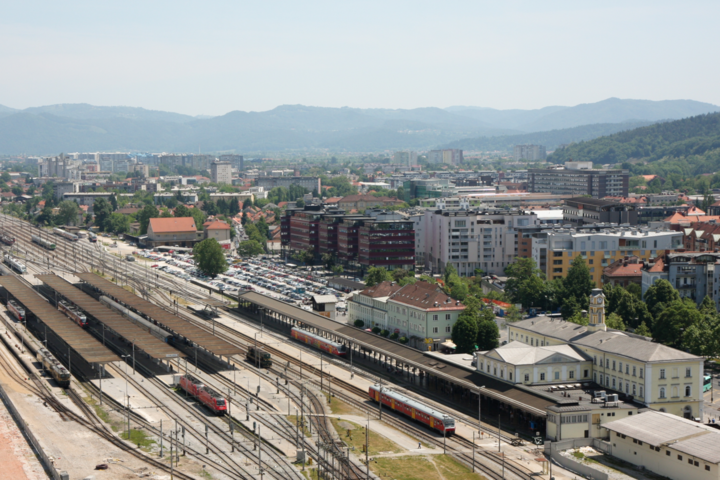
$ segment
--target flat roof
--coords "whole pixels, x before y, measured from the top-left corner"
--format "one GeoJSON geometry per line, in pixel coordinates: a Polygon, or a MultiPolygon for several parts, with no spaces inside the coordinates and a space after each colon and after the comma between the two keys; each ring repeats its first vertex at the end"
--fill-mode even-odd
{"type": "Polygon", "coordinates": [[[217,355],[228,356],[240,354],[240,349],[225,341],[150,302],[143,299],[129,292],[123,288],[93,273],[78,273],[77,277],[95,287],[128,306],[142,313],[173,331],[205,349],[217,355]]]}
{"type": "Polygon", "coordinates": [[[157,359],[183,357],[185,354],[159,339],[137,324],[129,320],[110,308],[91,297],[57,275],[36,275],[36,277],[50,287],[125,339],[132,342],[139,348],[152,357],[157,359]]]}
{"type": "Polygon", "coordinates": [[[651,410],[647,410],[635,415],[604,424],[603,427],[613,432],[619,433],[644,442],[656,447],[664,447],[677,450],[711,463],[720,463],[720,432],[711,427],[668,413],[651,410]]]}
{"type": "Polygon", "coordinates": [[[469,371],[412,348],[346,324],[341,324],[324,317],[255,292],[250,291],[238,295],[239,301],[247,301],[274,311],[300,322],[313,326],[321,330],[332,332],[354,343],[386,354],[452,382],[476,390],[483,385],[483,395],[489,396],[539,416],[545,416],[547,407],[556,403],[539,392],[537,394],[528,389],[517,387],[476,371],[469,371]]]}
{"type": "Polygon", "coordinates": [[[43,299],[35,290],[23,283],[18,278],[11,276],[0,276],[0,284],[27,309],[64,341],[67,345],[84,358],[88,363],[104,363],[120,361],[119,357],[112,352],[91,334],[83,329],[43,299]]]}

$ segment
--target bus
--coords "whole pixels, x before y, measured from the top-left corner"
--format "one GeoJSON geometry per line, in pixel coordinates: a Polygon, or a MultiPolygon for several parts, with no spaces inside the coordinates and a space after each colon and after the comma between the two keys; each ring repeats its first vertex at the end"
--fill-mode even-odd
{"type": "Polygon", "coordinates": [[[711,390],[712,388],[712,376],[710,375],[704,375],[703,380],[703,392],[707,392],[711,390]]]}

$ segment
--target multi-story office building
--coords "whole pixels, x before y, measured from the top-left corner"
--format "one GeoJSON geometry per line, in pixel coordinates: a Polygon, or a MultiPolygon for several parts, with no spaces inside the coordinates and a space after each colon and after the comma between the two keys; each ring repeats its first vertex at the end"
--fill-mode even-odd
{"type": "Polygon", "coordinates": [[[636,228],[628,227],[609,228],[606,224],[584,229],[560,228],[536,234],[532,241],[532,257],[549,280],[565,277],[574,259],[578,256],[582,256],[588,265],[591,277],[597,286],[602,286],[602,276],[604,268],[626,256],[635,256],[641,261],[646,261],[682,246],[682,232],[652,229],[645,227],[636,228]]]}
{"type": "MultiPolygon", "coordinates": [[[[542,376],[549,375],[560,384],[575,383],[587,378],[610,393],[617,392],[621,398],[626,398],[650,408],[687,418],[703,417],[703,358],[654,342],[647,338],[619,331],[608,330],[605,323],[605,297],[599,288],[592,291],[588,315],[589,324],[584,326],[548,317],[537,317],[508,324],[508,342],[520,342],[537,347],[569,344],[590,359],[590,371],[585,375],[587,368],[567,369],[553,369],[553,365],[536,365],[526,372],[516,372],[524,383],[539,382],[542,376]]],[[[555,428],[548,424],[548,433],[555,428]]],[[[590,417],[586,423],[590,426],[590,417]]]]}
{"type": "Polygon", "coordinates": [[[443,150],[433,150],[428,152],[427,157],[428,163],[433,164],[442,163],[454,165],[460,165],[464,159],[463,154],[463,150],[459,149],[445,149],[443,150]]]}
{"type": "Polygon", "coordinates": [[[565,222],[573,226],[577,226],[585,224],[604,223],[610,223],[634,225],[638,223],[638,215],[634,204],[626,204],[617,201],[584,197],[567,199],[563,208],[563,218],[565,222]]]}
{"type": "Polygon", "coordinates": [[[568,168],[569,161],[565,168],[543,169],[529,169],[528,191],[535,193],[569,194],[577,196],[589,195],[595,198],[602,198],[608,196],[627,196],[629,188],[629,172],[625,170],[611,170],[577,169],[568,168]]]}
{"type": "Polygon", "coordinates": [[[409,339],[409,346],[423,350],[431,351],[438,350],[444,342],[451,338],[452,327],[460,314],[466,308],[463,304],[447,295],[437,284],[420,281],[398,289],[392,282],[384,282],[377,286],[368,288],[352,298],[348,303],[351,323],[360,318],[369,327],[376,326],[409,339]]]}
{"type": "Polygon", "coordinates": [[[362,270],[372,267],[380,266],[390,269],[400,268],[413,269],[415,265],[415,233],[413,229],[413,221],[402,214],[377,210],[366,211],[363,215],[357,214],[349,215],[343,210],[331,208],[326,209],[319,205],[307,205],[303,208],[288,208],[281,220],[281,245],[285,251],[310,251],[315,254],[330,253],[336,255],[340,262],[357,266],[362,270]]]}
{"type": "Polygon", "coordinates": [[[716,306],[720,311],[720,296],[718,288],[720,284],[720,252],[701,252],[681,251],[668,253],[647,263],[642,270],[642,295],[659,279],[668,280],[673,287],[677,289],[681,297],[693,299],[699,307],[706,295],[712,299],[716,306]]]}
{"type": "Polygon", "coordinates": [[[539,160],[543,160],[547,158],[546,147],[542,145],[515,145],[514,148],[514,157],[515,161],[526,160],[535,161],[539,160]]]}
{"type": "Polygon", "coordinates": [[[443,273],[447,265],[451,264],[461,276],[475,276],[475,270],[480,269],[485,273],[502,274],[506,266],[518,256],[517,226],[537,226],[537,216],[530,212],[509,212],[493,213],[488,211],[446,210],[427,210],[421,220],[424,238],[416,243],[416,248],[425,261],[425,268],[436,274],[443,273]]]}
{"type": "Polygon", "coordinates": [[[417,152],[413,151],[401,151],[399,152],[395,152],[393,158],[393,163],[409,167],[417,164],[417,152]]]}
{"type": "Polygon", "coordinates": [[[212,182],[220,184],[232,184],[232,167],[230,162],[224,162],[216,161],[211,164],[211,178],[212,182]]]}
{"type": "Polygon", "coordinates": [[[304,188],[311,193],[314,191],[321,192],[321,181],[319,177],[284,176],[260,176],[255,181],[255,185],[263,187],[268,191],[275,187],[283,187],[287,188],[292,185],[296,185],[304,188]]]}

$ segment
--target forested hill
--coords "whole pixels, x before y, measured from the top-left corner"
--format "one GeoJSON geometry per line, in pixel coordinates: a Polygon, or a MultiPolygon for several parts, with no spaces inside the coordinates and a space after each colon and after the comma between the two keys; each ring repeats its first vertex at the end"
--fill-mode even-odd
{"type": "MultiPolygon", "coordinates": [[[[596,164],[618,164],[634,160],[641,160],[645,162],[658,162],[657,166],[652,164],[643,167],[651,173],[661,173],[664,167],[669,167],[669,163],[685,162],[688,168],[680,168],[686,174],[710,173],[720,169],[720,113],[712,113],[679,120],[659,123],[571,145],[556,151],[548,157],[548,161],[561,164],[567,161],[591,161],[596,164]]],[[[639,173],[639,167],[632,170],[639,173]]]]}

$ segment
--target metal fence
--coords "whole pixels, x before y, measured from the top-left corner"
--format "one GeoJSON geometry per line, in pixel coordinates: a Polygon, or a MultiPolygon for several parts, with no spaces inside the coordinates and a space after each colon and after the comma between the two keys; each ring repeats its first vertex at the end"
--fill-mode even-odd
{"type": "Polygon", "coordinates": [[[596,446],[594,441],[599,439],[587,438],[580,438],[576,439],[571,439],[558,442],[549,442],[545,443],[545,452],[550,454],[551,460],[555,462],[568,470],[579,474],[594,480],[609,480],[608,474],[595,469],[589,466],[573,460],[560,454],[560,450],[566,450],[572,448],[578,448],[582,446],[596,446]]]}

